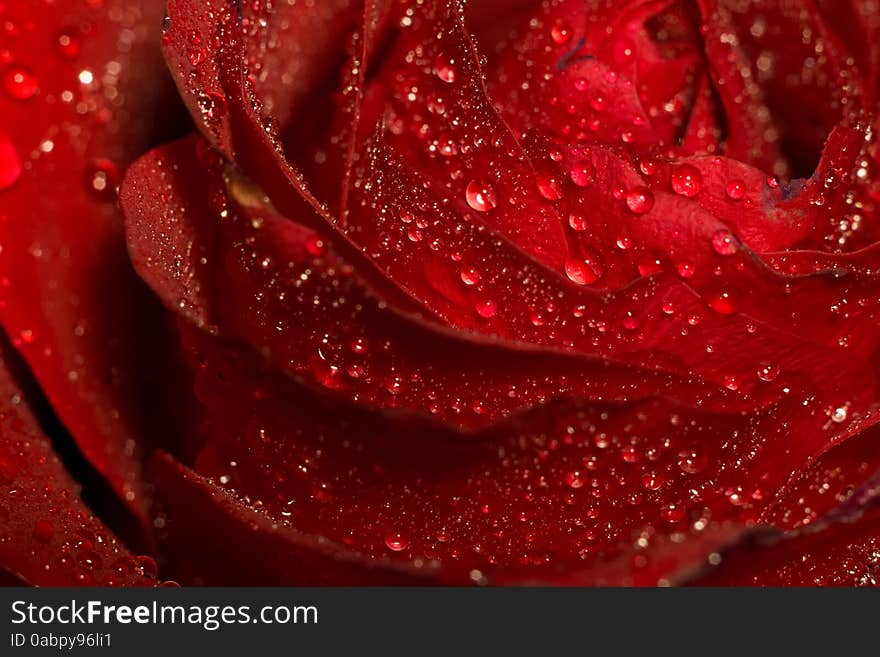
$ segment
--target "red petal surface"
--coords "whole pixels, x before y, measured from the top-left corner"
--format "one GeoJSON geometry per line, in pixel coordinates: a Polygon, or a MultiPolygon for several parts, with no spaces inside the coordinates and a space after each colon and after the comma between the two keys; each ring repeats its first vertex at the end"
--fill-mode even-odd
{"type": "Polygon", "coordinates": [[[187,509],[170,491],[211,512],[232,537],[223,555],[284,545],[318,564],[345,554],[344,578],[431,577],[454,582],[677,583],[721,559],[720,579],[742,551],[782,562],[818,535],[829,546],[847,504],[872,475],[877,405],[877,313],[876,184],[872,81],[853,65],[874,66],[866,36],[849,55],[836,23],[827,24],[811,4],[647,1],[520,3],[494,27],[478,9],[465,15],[457,2],[418,6],[379,2],[309,6],[198,4],[172,1],[165,50],[201,129],[228,159],[225,163],[192,139],[153,152],[129,171],[123,195],[131,253],[139,271],[168,306],[182,311],[181,341],[195,371],[199,438],[180,455],[198,476],[167,459],[159,462],[170,562],[197,582],[336,581],[336,573],[309,574],[270,559],[225,575],[216,562],[197,567],[187,509]],[[300,42],[305,30],[339,57],[319,59],[300,42]],[[751,536],[774,536],[780,551],[763,549],[751,536]]]}
{"type": "Polygon", "coordinates": [[[161,2],[118,0],[89,2],[6,2],[0,10],[4,27],[1,52],[3,88],[0,92],[0,274],[0,322],[24,355],[64,424],[73,433],[81,450],[124,500],[141,514],[146,506],[137,456],[144,444],[145,419],[158,413],[154,370],[144,366],[148,358],[160,366],[169,359],[155,357],[154,346],[161,330],[159,309],[135,275],[126,258],[120,216],[115,205],[115,190],[124,166],[147,146],[157,127],[167,121],[177,107],[158,48],[162,17],[161,2]]]}
{"type": "Polygon", "coordinates": [[[136,557],[129,553],[81,501],[77,484],[70,476],[54,451],[51,441],[43,432],[29,405],[29,398],[16,382],[10,370],[14,357],[4,339],[0,360],[0,488],[4,492],[0,497],[0,569],[28,584],[42,586],[109,585],[155,585],[155,563],[150,557],[136,557]]]}

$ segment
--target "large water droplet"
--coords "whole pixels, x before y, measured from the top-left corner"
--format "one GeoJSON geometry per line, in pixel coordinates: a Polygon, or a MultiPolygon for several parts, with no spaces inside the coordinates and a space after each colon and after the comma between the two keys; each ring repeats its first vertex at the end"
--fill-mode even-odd
{"type": "Polygon", "coordinates": [[[645,214],[649,212],[653,209],[655,201],[654,196],[651,190],[644,186],[636,186],[626,192],[625,198],[628,209],[635,214],[645,214]]]}
{"type": "Polygon", "coordinates": [[[390,533],[385,536],[384,541],[387,547],[394,552],[399,552],[405,550],[408,545],[408,541],[399,533],[393,532],[395,533],[390,533]]]}
{"type": "Polygon", "coordinates": [[[453,60],[442,53],[436,57],[434,64],[434,71],[438,78],[444,82],[452,84],[456,79],[457,74],[453,60]]]}
{"type": "Polygon", "coordinates": [[[578,186],[583,188],[588,187],[593,184],[595,177],[595,169],[593,165],[589,163],[581,163],[573,166],[569,172],[569,175],[573,183],[578,186]]]}
{"type": "Polygon", "coordinates": [[[719,230],[712,235],[712,244],[713,248],[718,255],[728,256],[737,253],[739,247],[737,239],[727,230],[719,230]]]}
{"type": "Polygon", "coordinates": [[[695,197],[702,190],[702,175],[696,167],[686,164],[676,168],[672,173],[671,178],[671,185],[673,189],[677,194],[690,198],[695,197]]]}
{"type": "Polygon", "coordinates": [[[589,257],[585,258],[569,257],[565,263],[565,271],[568,278],[573,282],[580,285],[588,285],[593,283],[601,277],[602,273],[602,269],[594,259],[589,257]]]}
{"type": "Polygon", "coordinates": [[[745,196],[746,190],[745,183],[740,180],[732,180],[727,183],[725,190],[728,197],[733,200],[740,200],[745,196]]]}
{"type": "Polygon", "coordinates": [[[569,41],[572,35],[570,27],[563,23],[556,23],[551,30],[551,39],[558,45],[563,45],[569,41]]]}
{"type": "Polygon", "coordinates": [[[50,521],[42,519],[44,520],[39,520],[35,523],[32,534],[35,539],[41,542],[46,543],[50,541],[54,534],[54,527],[50,521]]]}
{"type": "Polygon", "coordinates": [[[466,192],[466,200],[469,206],[476,211],[481,212],[487,212],[493,209],[497,206],[497,197],[494,189],[491,185],[485,184],[476,181],[472,181],[467,185],[466,192]]]}
{"type": "Polygon", "coordinates": [[[561,199],[563,195],[563,190],[561,182],[554,176],[550,174],[542,173],[537,175],[536,180],[537,187],[540,194],[544,199],[551,201],[556,201],[561,199]]]}

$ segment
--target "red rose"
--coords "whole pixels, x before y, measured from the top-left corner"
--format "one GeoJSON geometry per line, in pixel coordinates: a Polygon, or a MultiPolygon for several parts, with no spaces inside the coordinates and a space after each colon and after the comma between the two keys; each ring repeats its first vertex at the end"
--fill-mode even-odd
{"type": "Polygon", "coordinates": [[[471,0],[364,0],[169,0],[166,17],[153,0],[60,0],[1,6],[3,96],[0,107],[0,317],[4,329],[0,403],[0,561],[10,581],[38,584],[150,584],[170,579],[189,584],[874,584],[877,569],[880,369],[880,231],[876,108],[880,63],[880,12],[868,0],[471,0]],[[196,127],[190,130],[162,69],[162,54],[196,127]]]}

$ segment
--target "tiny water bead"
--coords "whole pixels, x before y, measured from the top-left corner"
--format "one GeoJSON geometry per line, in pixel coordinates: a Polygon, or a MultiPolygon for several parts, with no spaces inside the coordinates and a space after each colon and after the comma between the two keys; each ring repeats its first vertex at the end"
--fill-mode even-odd
{"type": "Polygon", "coordinates": [[[480,212],[487,212],[493,209],[497,206],[497,196],[493,187],[487,184],[484,184],[474,180],[467,185],[466,192],[466,200],[469,206],[474,210],[480,212]]]}
{"type": "Polygon", "coordinates": [[[30,99],[39,91],[39,84],[37,80],[29,70],[19,67],[14,67],[6,71],[3,77],[3,83],[6,93],[12,98],[16,100],[25,101],[30,99]]]}
{"type": "Polygon", "coordinates": [[[702,188],[702,175],[697,168],[688,164],[680,166],[673,170],[671,177],[671,185],[674,192],[685,197],[692,198],[699,194],[702,188]]]}
{"type": "Polygon", "coordinates": [[[655,203],[655,199],[652,191],[648,188],[644,186],[636,186],[626,192],[625,199],[628,209],[635,214],[646,214],[652,210],[655,203]]]}
{"type": "Polygon", "coordinates": [[[715,252],[720,255],[727,256],[733,255],[737,253],[739,249],[738,241],[728,230],[719,230],[712,235],[712,246],[715,252]]]}

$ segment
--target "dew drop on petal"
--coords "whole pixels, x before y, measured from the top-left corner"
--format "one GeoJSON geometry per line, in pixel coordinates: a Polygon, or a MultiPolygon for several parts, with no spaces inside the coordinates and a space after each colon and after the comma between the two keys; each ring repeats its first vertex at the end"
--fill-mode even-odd
{"type": "Polygon", "coordinates": [[[384,540],[385,544],[391,551],[398,552],[405,550],[408,545],[408,541],[400,533],[390,533],[385,536],[384,540]]]}
{"type": "Polygon", "coordinates": [[[672,173],[671,178],[671,185],[674,192],[680,195],[690,198],[694,197],[699,194],[702,188],[702,175],[697,168],[689,164],[685,164],[676,168],[672,173]]]}
{"type": "Polygon", "coordinates": [[[587,217],[579,214],[571,214],[569,217],[569,224],[572,229],[578,232],[581,232],[587,229],[588,225],[587,217]]]}
{"type": "Polygon", "coordinates": [[[720,255],[727,256],[737,253],[739,247],[737,239],[727,230],[719,230],[712,235],[712,246],[715,252],[720,255]]]}
{"type": "Polygon", "coordinates": [[[573,282],[580,285],[588,285],[593,283],[601,277],[602,273],[601,269],[592,258],[586,258],[568,257],[565,263],[565,271],[568,278],[573,282]]]}
{"type": "Polygon", "coordinates": [[[681,262],[676,265],[676,270],[679,276],[683,278],[691,278],[696,274],[695,268],[693,264],[685,261],[686,262],[681,262]]]}
{"type": "Polygon", "coordinates": [[[568,173],[573,183],[579,187],[586,188],[593,184],[595,177],[595,169],[593,165],[588,163],[582,163],[573,166],[568,173]]]}
{"type": "Polygon", "coordinates": [[[463,282],[467,285],[476,285],[480,280],[480,275],[479,271],[471,267],[467,267],[460,271],[460,277],[463,282]]]}
{"type": "Polygon", "coordinates": [[[562,23],[556,23],[551,30],[551,39],[558,45],[563,45],[571,39],[571,29],[566,25],[562,23]]]}
{"type": "Polygon", "coordinates": [[[720,314],[731,314],[735,312],[735,306],[728,292],[722,292],[710,297],[708,304],[713,310],[720,314]]]}
{"type": "Polygon", "coordinates": [[[555,176],[545,173],[537,174],[536,180],[537,188],[541,196],[545,199],[551,201],[557,201],[561,199],[563,195],[563,191],[561,183],[555,176]]]}
{"type": "Polygon", "coordinates": [[[626,192],[625,198],[628,209],[635,214],[645,214],[651,211],[654,206],[655,201],[653,193],[650,189],[644,186],[636,186],[626,192]]]}
{"type": "Polygon", "coordinates": [[[35,539],[43,543],[49,542],[52,538],[54,534],[54,527],[50,521],[43,519],[44,520],[39,520],[35,523],[32,534],[35,539]]]}
{"type": "Polygon", "coordinates": [[[477,313],[482,317],[488,319],[494,317],[497,311],[496,305],[492,300],[487,300],[476,303],[476,309],[477,313]]]}
{"type": "Polygon", "coordinates": [[[441,54],[436,57],[434,64],[434,71],[438,78],[444,82],[452,84],[451,83],[455,82],[457,73],[453,61],[444,54],[441,54]]]}
{"type": "Polygon", "coordinates": [[[642,484],[647,490],[656,491],[660,489],[666,481],[663,475],[658,473],[645,473],[642,478],[642,484]]]}
{"type": "Polygon", "coordinates": [[[474,210],[480,212],[487,212],[493,209],[497,206],[497,197],[494,189],[490,185],[482,184],[476,181],[472,181],[467,185],[466,192],[466,200],[469,206],[474,210]]]}
{"type": "Polygon", "coordinates": [[[586,482],[584,475],[578,471],[574,471],[568,472],[564,475],[564,482],[569,488],[576,489],[582,488],[586,482]]]}
{"type": "Polygon", "coordinates": [[[746,190],[745,183],[740,180],[732,180],[727,183],[725,190],[728,197],[733,200],[740,200],[745,196],[746,190]]]}
{"type": "Polygon", "coordinates": [[[765,382],[771,382],[778,378],[780,371],[780,367],[768,362],[762,362],[759,366],[757,373],[759,379],[765,382]]]}
{"type": "Polygon", "coordinates": [[[695,450],[686,450],[679,453],[679,457],[678,464],[680,469],[687,474],[697,474],[703,471],[708,466],[708,458],[703,454],[695,450]]]}

